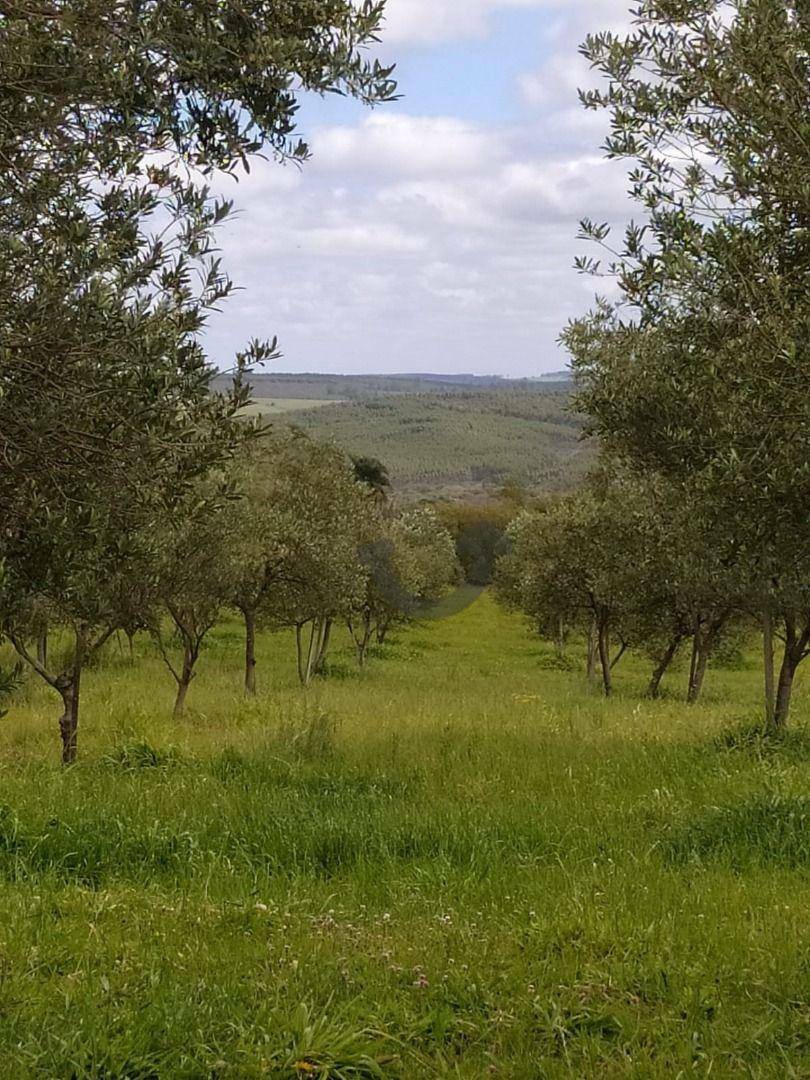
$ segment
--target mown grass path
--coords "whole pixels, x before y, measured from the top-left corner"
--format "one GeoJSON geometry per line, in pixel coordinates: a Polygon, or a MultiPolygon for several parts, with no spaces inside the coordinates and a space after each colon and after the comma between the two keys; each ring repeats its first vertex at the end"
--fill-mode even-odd
{"type": "Polygon", "coordinates": [[[358,675],[347,646],[334,654],[332,676],[304,693],[296,686],[289,636],[262,636],[257,701],[240,698],[239,624],[223,624],[202,661],[183,724],[170,721],[171,681],[145,641],[134,662],[114,646],[87,679],[79,765],[65,773],[56,765],[55,700],[30,681],[0,730],[0,1075],[5,1078],[393,1077],[760,1077],[810,1077],[810,740],[803,733],[809,698],[799,687],[796,732],[777,747],[741,735],[758,709],[759,679],[753,662],[711,672],[704,703],[688,710],[677,697],[685,673],[672,674],[669,697],[656,704],[640,700],[648,666],[638,658],[617,670],[618,696],[606,704],[585,685],[577,646],[570,649],[574,671],[554,670],[551,653],[485,595],[461,614],[402,631],[358,675]]]}

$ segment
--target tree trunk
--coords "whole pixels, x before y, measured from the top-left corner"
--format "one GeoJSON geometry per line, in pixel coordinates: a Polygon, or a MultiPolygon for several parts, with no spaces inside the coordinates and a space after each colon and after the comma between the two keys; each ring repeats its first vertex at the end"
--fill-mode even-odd
{"type": "Polygon", "coordinates": [[[609,621],[607,617],[602,617],[599,623],[598,644],[599,658],[602,671],[603,687],[604,693],[607,698],[612,695],[612,680],[610,656],[609,625],[609,621]]]}
{"type": "Polygon", "coordinates": [[[180,677],[177,681],[177,691],[173,711],[174,720],[183,717],[186,699],[189,687],[194,675],[194,668],[197,657],[195,650],[191,646],[185,645],[182,671],[180,677]]]}
{"type": "Polygon", "coordinates": [[[611,671],[614,669],[623,657],[629,647],[629,641],[622,640],[619,650],[616,655],[612,660],[610,664],[611,671]]]}
{"type": "Polygon", "coordinates": [[[767,727],[775,727],[776,702],[775,681],[774,637],[773,614],[770,605],[767,605],[763,613],[763,649],[764,671],[765,717],[767,727]]]}
{"type": "Polygon", "coordinates": [[[245,627],[245,695],[250,696],[256,696],[256,667],[255,648],[256,620],[255,611],[250,608],[242,608],[245,627]]]}
{"type": "Polygon", "coordinates": [[[702,689],[708,662],[708,650],[699,632],[694,638],[692,662],[687,697],[687,702],[694,705],[699,699],[702,689]]]}
{"type": "Polygon", "coordinates": [[[786,647],[780,672],[776,694],[774,712],[771,729],[780,733],[785,728],[789,717],[790,707],[795,674],[799,661],[793,648],[786,647]]]}
{"type": "Polygon", "coordinates": [[[365,665],[366,656],[372,633],[371,615],[365,615],[363,621],[363,626],[362,635],[359,640],[356,638],[357,653],[358,663],[361,668],[365,665]]]}
{"type": "Polygon", "coordinates": [[[381,645],[384,644],[390,627],[390,621],[386,620],[379,623],[377,627],[376,636],[377,643],[381,645]]]}
{"type": "Polygon", "coordinates": [[[74,764],[77,758],[79,713],[81,677],[85,658],[86,639],[84,627],[77,627],[75,631],[74,653],[70,671],[57,678],[54,684],[62,697],[64,710],[59,722],[60,734],[62,745],[62,762],[66,767],[74,764]]]}
{"type": "Polygon", "coordinates": [[[183,677],[178,682],[176,695],[173,710],[173,719],[181,719],[185,710],[185,704],[190,681],[183,677]]]}
{"type": "Polygon", "coordinates": [[[722,614],[713,619],[705,628],[698,623],[694,636],[692,660],[690,668],[690,678],[687,696],[687,702],[692,705],[699,700],[702,690],[709,659],[715,647],[720,634],[727,620],[727,616],[722,614]]]}
{"type": "Polygon", "coordinates": [[[652,674],[647,692],[649,698],[657,699],[660,695],[660,687],[663,677],[669,668],[677,653],[682,640],[682,635],[678,634],[671,639],[666,649],[661,657],[652,674]]]}
{"type": "Polygon", "coordinates": [[[588,679],[592,684],[596,682],[597,641],[596,621],[593,619],[589,628],[587,643],[587,675],[588,679]]]}
{"type": "Polygon", "coordinates": [[[305,685],[304,670],[303,645],[302,636],[303,624],[296,624],[295,628],[296,642],[297,670],[301,685],[305,685]]]}
{"type": "Polygon", "coordinates": [[[297,668],[300,682],[303,687],[308,687],[314,671],[314,667],[317,654],[316,643],[320,642],[321,625],[317,620],[313,620],[310,625],[310,633],[307,648],[304,647],[303,632],[305,624],[296,624],[296,638],[297,668]]]}
{"type": "Polygon", "coordinates": [[[788,721],[795,674],[800,663],[807,657],[810,644],[810,613],[803,615],[803,628],[798,630],[795,614],[785,615],[785,649],[776,692],[774,715],[772,726],[773,731],[780,732],[784,729],[788,721]]]}
{"type": "Polygon", "coordinates": [[[313,670],[316,675],[324,675],[326,666],[326,659],[330,642],[333,620],[327,617],[322,623],[320,629],[319,642],[313,670]]]}
{"type": "Polygon", "coordinates": [[[82,672],[87,660],[97,652],[113,633],[112,627],[107,628],[92,644],[88,639],[88,628],[81,624],[74,628],[75,641],[72,660],[67,670],[57,675],[50,673],[28,650],[23,639],[12,631],[8,633],[9,639],[20,657],[32,667],[46,683],[60,694],[63,704],[63,713],[59,721],[63,764],[71,765],[75,762],[77,755],[80,690],[82,672]]]}
{"type": "Polygon", "coordinates": [[[317,620],[313,620],[311,627],[309,642],[306,659],[304,685],[309,686],[312,678],[314,665],[317,652],[317,645],[319,640],[321,623],[317,620]]]}
{"type": "Polygon", "coordinates": [[[66,766],[74,764],[77,758],[80,687],[81,666],[76,664],[71,675],[58,680],[57,688],[62,698],[63,704],[63,713],[59,720],[59,725],[62,748],[62,764],[66,766]]]}
{"type": "Polygon", "coordinates": [[[566,631],[564,619],[561,615],[557,620],[554,646],[555,644],[555,652],[558,659],[562,660],[565,654],[566,636],[566,631]]]}
{"type": "Polygon", "coordinates": [[[42,668],[47,668],[48,656],[48,631],[46,627],[37,638],[37,660],[42,668]]]}

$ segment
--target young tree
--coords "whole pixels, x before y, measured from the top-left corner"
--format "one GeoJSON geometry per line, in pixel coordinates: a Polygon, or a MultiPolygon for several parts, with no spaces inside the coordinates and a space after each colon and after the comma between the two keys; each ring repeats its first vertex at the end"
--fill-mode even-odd
{"type": "Polygon", "coordinates": [[[600,665],[604,694],[612,694],[612,671],[628,647],[628,628],[635,598],[632,591],[633,551],[628,540],[634,513],[639,511],[613,498],[599,499],[586,490],[559,503],[543,512],[529,511],[520,516],[509,530],[511,549],[498,563],[499,590],[503,598],[529,615],[535,625],[546,627],[558,625],[561,620],[590,634],[593,629],[595,652],[600,665]],[[619,639],[619,650],[612,654],[611,637],[619,639]]]}
{"type": "Polygon", "coordinates": [[[373,636],[380,645],[384,642],[392,625],[412,619],[438,601],[459,581],[460,571],[452,536],[441,524],[435,512],[426,506],[397,513],[381,513],[374,507],[366,517],[358,556],[366,572],[365,594],[347,622],[355,643],[359,665],[363,666],[373,636]]]}
{"type": "Polygon", "coordinates": [[[262,521],[259,538],[262,551],[272,571],[270,584],[263,594],[260,609],[262,618],[275,625],[295,628],[298,672],[302,685],[308,685],[318,669],[323,667],[333,622],[347,615],[362,593],[366,576],[357,554],[359,527],[373,496],[356,479],[352,462],[335,448],[312,441],[298,432],[272,446],[262,467],[262,521]]]}
{"type": "Polygon", "coordinates": [[[149,619],[149,629],[163,659],[177,686],[173,714],[176,719],[184,714],[187,695],[205,639],[215,625],[233,593],[230,516],[226,492],[202,491],[199,498],[186,503],[165,523],[159,538],[160,544],[156,560],[156,589],[158,600],[149,619]],[[179,660],[172,654],[179,648],[179,660]]]}
{"type": "Polygon", "coordinates": [[[94,507],[94,543],[67,558],[57,549],[59,544],[73,543],[73,533],[52,530],[45,521],[39,536],[30,536],[26,558],[9,559],[0,594],[4,631],[21,659],[61,696],[63,709],[59,721],[62,761],[70,766],[77,757],[82,673],[122,621],[125,605],[123,599],[139,581],[144,568],[144,552],[137,538],[122,531],[122,523],[109,503],[94,507]],[[46,657],[32,645],[45,604],[69,640],[66,649],[50,651],[46,657]],[[31,589],[31,579],[37,582],[37,592],[31,589]]]}

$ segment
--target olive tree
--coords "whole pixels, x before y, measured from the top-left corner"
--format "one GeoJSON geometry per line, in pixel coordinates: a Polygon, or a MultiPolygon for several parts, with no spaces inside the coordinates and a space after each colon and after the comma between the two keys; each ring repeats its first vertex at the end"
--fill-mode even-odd
{"type": "Polygon", "coordinates": [[[408,621],[439,600],[459,581],[461,571],[456,557],[454,540],[431,508],[419,507],[399,512],[387,512],[374,505],[367,507],[358,554],[366,573],[363,595],[347,621],[356,647],[358,662],[363,667],[372,637],[381,645],[393,624],[408,621]]]}
{"type": "Polygon", "coordinates": [[[585,257],[579,267],[616,278],[620,300],[614,308],[604,304],[565,331],[579,385],[577,402],[607,449],[683,483],[719,513],[724,531],[757,571],[766,643],[766,715],[777,729],[786,724],[795,669],[808,653],[810,626],[807,505],[810,501],[810,399],[805,391],[810,367],[810,233],[807,228],[807,117],[810,110],[810,27],[806,5],[786,0],[704,0],[692,4],[647,0],[638,5],[633,33],[624,39],[606,33],[588,38],[582,51],[607,82],[604,89],[582,95],[587,108],[607,109],[612,121],[607,156],[634,161],[630,188],[646,219],[627,228],[623,242],[613,244],[607,226],[585,221],[584,234],[612,251],[607,264],[585,257]],[[771,666],[774,621],[781,624],[786,642],[777,692],[771,666]]]}
{"type": "Polygon", "coordinates": [[[173,714],[176,719],[184,714],[187,696],[205,640],[228,603],[233,591],[233,564],[231,558],[232,533],[227,488],[220,491],[201,491],[198,499],[190,500],[182,506],[164,523],[159,535],[159,547],[154,564],[156,600],[148,617],[148,628],[166,666],[177,684],[173,714]]]}
{"type": "Polygon", "coordinates": [[[627,541],[632,519],[618,500],[601,499],[587,489],[543,511],[524,511],[509,528],[510,551],[498,561],[496,582],[502,599],[528,614],[535,625],[545,627],[563,622],[589,635],[589,675],[593,664],[598,658],[605,695],[612,694],[612,672],[629,645],[628,627],[635,598],[632,591],[634,552],[627,541]],[[614,654],[611,641],[618,640],[618,649],[614,654]]]}
{"type": "Polygon", "coordinates": [[[298,674],[302,684],[306,686],[323,666],[333,623],[349,614],[365,585],[365,571],[358,557],[359,529],[367,508],[375,499],[368,489],[357,480],[351,460],[334,447],[314,442],[298,432],[271,448],[264,469],[261,520],[259,541],[270,572],[269,584],[261,596],[260,615],[271,625],[295,629],[298,674]]]}

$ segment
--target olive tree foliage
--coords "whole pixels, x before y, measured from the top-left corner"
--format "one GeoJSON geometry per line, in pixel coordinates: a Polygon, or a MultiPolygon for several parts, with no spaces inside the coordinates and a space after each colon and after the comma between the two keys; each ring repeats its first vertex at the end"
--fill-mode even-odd
{"type": "Polygon", "coordinates": [[[264,150],[281,159],[305,160],[308,149],[295,135],[296,100],[302,91],[347,93],[370,103],[392,96],[391,71],[363,57],[363,46],[375,39],[383,6],[346,0],[303,0],[295,5],[267,0],[150,0],[134,5],[122,0],[0,0],[0,452],[5,467],[0,475],[1,556],[6,566],[1,619],[18,652],[61,694],[65,707],[61,722],[64,761],[75,759],[81,670],[121,620],[120,600],[140,586],[140,566],[152,559],[150,535],[211,469],[232,457],[252,431],[236,414],[248,398],[240,372],[275,354],[274,344],[253,343],[237,357],[234,391],[225,398],[208,394],[210,370],[199,338],[209,312],[232,291],[214,249],[214,230],[231,209],[227,201],[210,197],[204,174],[248,168],[249,155],[264,150]],[[44,606],[71,630],[75,647],[58,672],[31,652],[32,612],[44,606]]]}
{"type": "Polygon", "coordinates": [[[348,619],[348,626],[356,647],[358,662],[363,667],[373,637],[382,645],[392,625],[409,621],[445,595],[460,581],[461,571],[456,555],[454,538],[441,523],[435,511],[427,506],[394,512],[373,505],[367,508],[358,555],[366,574],[363,596],[348,619]]]}
{"type": "Polygon", "coordinates": [[[176,719],[184,715],[187,696],[205,640],[230,601],[233,579],[231,505],[236,496],[224,485],[213,491],[201,490],[198,495],[177,508],[171,517],[163,522],[152,568],[155,598],[146,620],[147,628],[177,686],[173,714],[176,719]]]}
{"type": "Polygon", "coordinates": [[[585,221],[582,233],[611,252],[606,263],[584,257],[580,269],[615,278],[621,299],[615,305],[602,302],[591,315],[570,325],[565,333],[579,387],[577,403],[606,447],[636,465],[679,481],[717,510],[719,527],[751,566],[766,636],[767,719],[778,728],[786,723],[795,668],[810,652],[810,570],[807,507],[810,503],[810,398],[806,391],[810,365],[810,192],[808,118],[810,111],[810,13],[806,4],[783,0],[644,0],[635,9],[635,27],[628,38],[605,34],[589,37],[582,52],[605,78],[604,89],[583,94],[585,106],[610,112],[609,157],[634,161],[630,188],[644,215],[643,223],[630,223],[623,240],[614,244],[607,226],[585,221]],[[777,688],[768,666],[769,628],[781,626],[786,645],[777,688]]]}
{"type": "Polygon", "coordinates": [[[316,443],[299,432],[280,439],[271,446],[260,468],[259,540],[264,563],[253,580],[254,596],[257,585],[266,583],[257,612],[265,622],[277,627],[292,627],[295,631],[298,673],[301,683],[308,686],[314,674],[323,668],[333,622],[347,617],[363,591],[366,576],[357,554],[360,524],[374,495],[356,479],[352,461],[334,447],[316,443]]]}
{"type": "Polygon", "coordinates": [[[208,308],[224,299],[231,286],[210,254],[210,228],[227,214],[229,204],[211,199],[192,169],[235,171],[260,149],[282,158],[304,159],[309,151],[295,136],[296,101],[301,90],[347,92],[370,102],[391,97],[390,70],[363,58],[362,46],[375,38],[383,5],[342,0],[304,0],[300,3],[152,0],[134,5],[124,0],[71,0],[51,3],[5,0],[0,6],[0,277],[0,406],[0,450],[7,465],[0,483],[0,510],[5,521],[30,518],[54,492],[41,490],[45,480],[59,491],[88,460],[111,483],[127,478],[130,461],[145,460],[156,475],[175,465],[166,448],[184,442],[188,405],[198,408],[208,380],[204,357],[194,337],[208,308]]]}
{"type": "Polygon", "coordinates": [[[616,503],[599,499],[589,491],[584,491],[542,511],[525,511],[509,528],[510,551],[498,560],[495,584],[502,599],[527,614],[539,629],[562,623],[592,636],[593,647],[601,668],[602,683],[606,696],[612,693],[612,671],[628,644],[627,615],[632,599],[628,583],[633,567],[628,542],[629,524],[616,503]],[[619,643],[617,653],[612,647],[615,640],[619,643]]]}
{"type": "Polygon", "coordinates": [[[626,473],[596,476],[585,490],[543,511],[526,511],[509,529],[510,551],[498,561],[496,581],[497,594],[505,604],[526,614],[543,636],[559,638],[561,627],[577,629],[589,637],[589,675],[598,660],[605,694],[612,693],[612,670],[627,648],[639,649],[655,660],[647,693],[658,697],[662,680],[685,641],[693,644],[686,700],[694,703],[700,695],[708,663],[734,616],[743,610],[748,579],[734,554],[715,544],[713,522],[702,520],[697,507],[688,504],[682,491],[626,473]]]}

